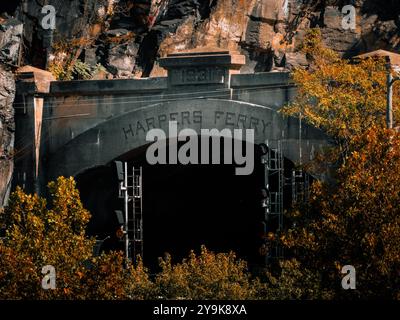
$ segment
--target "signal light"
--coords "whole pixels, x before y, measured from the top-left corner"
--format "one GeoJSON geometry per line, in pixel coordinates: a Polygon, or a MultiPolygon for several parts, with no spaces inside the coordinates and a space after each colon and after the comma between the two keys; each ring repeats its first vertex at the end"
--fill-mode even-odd
{"type": "Polygon", "coordinates": [[[116,213],[117,219],[119,224],[122,225],[124,224],[124,219],[122,211],[118,210],[115,210],[115,215],[116,213]]]}
{"type": "Polygon", "coordinates": [[[116,234],[117,238],[121,239],[125,236],[126,232],[124,231],[122,226],[119,226],[121,227],[117,229],[116,234]]]}
{"type": "Polygon", "coordinates": [[[262,208],[268,208],[269,206],[270,195],[269,191],[265,188],[264,188],[262,189],[261,190],[261,198],[262,196],[261,204],[262,208]]]}
{"type": "Polygon", "coordinates": [[[261,143],[259,146],[261,153],[262,157],[263,156],[267,155],[268,152],[268,148],[266,144],[265,143],[261,143]]]}
{"type": "Polygon", "coordinates": [[[262,244],[260,248],[259,249],[259,254],[262,256],[267,256],[269,252],[269,248],[266,244],[262,244]]]}
{"type": "Polygon", "coordinates": [[[123,163],[120,161],[115,161],[115,163],[117,171],[117,175],[118,179],[120,182],[124,181],[124,174],[123,163]]]}
{"type": "Polygon", "coordinates": [[[268,240],[272,241],[275,240],[275,234],[273,232],[269,232],[267,235],[268,240]]]}

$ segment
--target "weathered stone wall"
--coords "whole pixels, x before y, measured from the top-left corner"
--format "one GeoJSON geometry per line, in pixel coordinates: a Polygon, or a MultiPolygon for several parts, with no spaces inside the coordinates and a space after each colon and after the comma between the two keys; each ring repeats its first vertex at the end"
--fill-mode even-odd
{"type": "Polygon", "coordinates": [[[12,176],[13,166],[13,160],[12,156],[14,137],[14,126],[12,102],[14,98],[15,90],[15,85],[13,79],[13,73],[10,71],[5,69],[4,66],[0,65],[0,206],[2,205],[6,198],[10,181],[12,176]]]}
{"type": "Polygon", "coordinates": [[[3,20],[0,26],[0,208],[7,199],[7,195],[11,186],[11,181],[13,169],[14,125],[14,119],[13,104],[15,93],[15,84],[13,70],[18,63],[19,58],[21,38],[23,29],[23,25],[13,18],[7,20],[3,20]]]}
{"type": "Polygon", "coordinates": [[[16,115],[17,140],[24,136],[34,142],[35,150],[16,161],[14,185],[25,185],[25,189],[40,192],[48,182],[60,175],[75,176],[93,167],[111,164],[113,160],[135,152],[147,145],[146,135],[152,128],[161,128],[168,131],[168,121],[176,121],[179,129],[190,128],[200,134],[200,129],[227,128],[254,129],[254,143],[283,141],[282,154],[296,164],[309,162],[316,152],[329,143],[328,139],[320,130],[300,123],[299,119],[283,116],[276,111],[294,98],[296,89],[287,72],[274,72],[251,74],[236,74],[245,61],[244,56],[228,52],[190,52],[183,54],[171,54],[159,62],[168,72],[168,77],[156,77],[144,79],[120,79],[93,81],[52,81],[50,74],[39,76],[45,72],[31,67],[20,68],[17,94],[24,92],[27,100],[35,108],[28,108],[26,113],[16,115]],[[47,87],[43,86],[38,97],[40,80],[47,80],[47,87]],[[33,72],[35,83],[31,82],[33,72]]]}

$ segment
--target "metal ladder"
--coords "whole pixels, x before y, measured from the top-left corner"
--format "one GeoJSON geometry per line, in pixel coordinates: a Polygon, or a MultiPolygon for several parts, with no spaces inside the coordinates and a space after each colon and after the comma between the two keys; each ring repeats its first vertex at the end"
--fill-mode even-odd
{"type": "Polygon", "coordinates": [[[120,237],[123,238],[125,255],[127,259],[136,262],[137,260],[137,255],[143,257],[143,201],[142,178],[143,174],[142,167],[128,166],[128,162],[115,161],[117,172],[118,182],[119,198],[123,200],[123,213],[119,210],[115,210],[122,233],[120,237]]]}
{"type": "MultiPolygon", "coordinates": [[[[284,160],[282,150],[282,143],[281,139],[276,141],[266,141],[267,152],[263,157],[262,162],[264,165],[264,174],[265,188],[268,194],[268,200],[264,206],[265,226],[276,225],[276,229],[269,232],[277,232],[283,230],[283,199],[285,179],[284,174],[284,160]]],[[[283,257],[283,248],[277,245],[269,249],[268,257],[266,257],[267,263],[272,258],[279,258],[283,257]]]]}
{"type": "Polygon", "coordinates": [[[129,251],[128,257],[136,262],[137,256],[143,257],[143,203],[142,180],[143,173],[142,171],[142,167],[137,168],[133,166],[130,169],[128,173],[128,212],[127,235],[129,243],[129,251]]]}
{"type": "Polygon", "coordinates": [[[268,185],[272,179],[277,179],[277,184],[274,190],[270,190],[270,210],[269,214],[277,217],[278,221],[278,227],[277,231],[281,231],[283,228],[283,198],[284,176],[284,160],[282,152],[282,143],[280,140],[276,141],[274,146],[271,145],[271,142],[267,142],[268,152],[268,158],[266,171],[267,171],[266,177],[268,178],[268,185]]]}

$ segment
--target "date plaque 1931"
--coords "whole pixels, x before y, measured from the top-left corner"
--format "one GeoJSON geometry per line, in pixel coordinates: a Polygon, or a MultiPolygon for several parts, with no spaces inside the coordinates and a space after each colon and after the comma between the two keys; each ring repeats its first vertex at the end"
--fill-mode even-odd
{"type": "Polygon", "coordinates": [[[199,87],[214,87],[229,88],[230,82],[230,74],[238,73],[241,66],[245,64],[245,56],[227,51],[215,51],[213,52],[189,52],[170,54],[160,60],[160,66],[168,70],[168,84],[170,89],[187,88],[195,86],[199,87]]]}

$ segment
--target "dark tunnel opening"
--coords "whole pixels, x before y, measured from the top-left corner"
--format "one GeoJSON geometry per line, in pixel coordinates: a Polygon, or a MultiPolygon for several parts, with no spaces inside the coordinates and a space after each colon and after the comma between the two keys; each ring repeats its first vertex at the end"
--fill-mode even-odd
{"type": "MultiPolygon", "coordinates": [[[[252,264],[262,263],[259,251],[262,236],[261,223],[264,213],[261,203],[264,180],[264,167],[260,161],[261,157],[259,148],[255,149],[255,165],[253,173],[245,176],[235,175],[235,165],[149,165],[146,160],[146,147],[142,147],[122,156],[118,160],[127,161],[129,165],[143,166],[143,259],[146,266],[155,271],[158,265],[158,257],[162,257],[167,252],[172,255],[173,262],[180,262],[192,250],[199,251],[201,244],[216,252],[236,252],[238,256],[252,264]]],[[[88,234],[95,236],[100,240],[106,239],[102,245],[102,250],[123,250],[123,243],[115,236],[119,225],[114,211],[123,209],[122,200],[118,198],[118,184],[116,168],[113,163],[106,166],[91,169],[76,177],[84,206],[92,213],[92,218],[88,226],[88,234]]],[[[289,172],[293,166],[290,161],[285,160],[285,169],[289,172]]],[[[287,197],[287,203],[291,200],[287,197]]]]}

